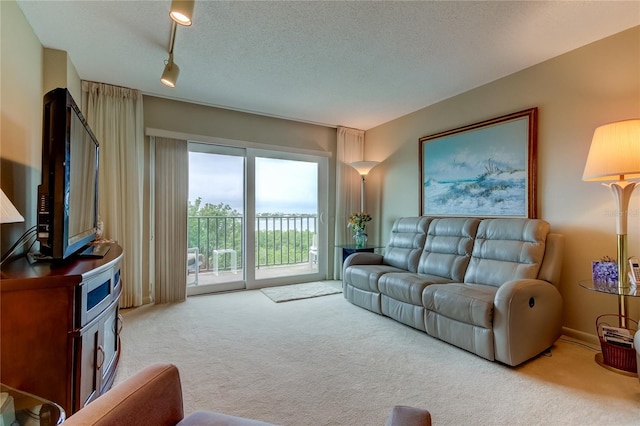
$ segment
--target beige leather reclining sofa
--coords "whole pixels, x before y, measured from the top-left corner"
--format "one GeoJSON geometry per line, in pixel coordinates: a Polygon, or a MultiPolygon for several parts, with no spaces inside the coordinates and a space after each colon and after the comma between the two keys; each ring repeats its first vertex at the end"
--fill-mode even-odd
{"type": "Polygon", "coordinates": [[[343,288],[345,299],[356,305],[423,331],[432,336],[488,359],[515,366],[550,348],[561,334],[562,316],[562,299],[557,287],[561,268],[563,235],[550,233],[550,225],[543,220],[508,218],[406,217],[398,219],[394,224],[383,255],[365,252],[354,253],[345,260],[343,267],[343,288]]]}

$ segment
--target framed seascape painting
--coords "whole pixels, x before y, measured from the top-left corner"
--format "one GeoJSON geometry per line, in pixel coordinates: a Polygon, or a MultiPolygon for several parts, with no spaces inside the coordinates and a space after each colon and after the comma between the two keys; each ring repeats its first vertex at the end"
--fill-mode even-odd
{"type": "Polygon", "coordinates": [[[481,122],[419,138],[421,187],[421,215],[436,216],[518,217],[536,218],[536,200],[537,107],[481,122]]]}

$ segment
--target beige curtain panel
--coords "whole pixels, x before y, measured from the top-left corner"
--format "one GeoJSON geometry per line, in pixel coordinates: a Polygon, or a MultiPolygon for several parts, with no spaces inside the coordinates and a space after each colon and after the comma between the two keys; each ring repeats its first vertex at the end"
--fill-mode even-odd
{"type": "Polygon", "coordinates": [[[155,137],[155,273],[155,288],[154,295],[155,303],[165,303],[186,300],[187,256],[187,214],[188,192],[188,146],[187,141],[155,137]]]}
{"type": "MultiPolygon", "coordinates": [[[[360,176],[349,164],[356,161],[362,161],[364,157],[364,131],[350,128],[338,127],[337,132],[336,177],[336,213],[335,240],[336,244],[347,244],[350,237],[347,226],[348,218],[351,213],[359,211],[360,207],[360,176]]],[[[334,279],[342,279],[342,250],[335,250],[334,259],[334,279]]]]}
{"type": "Polygon", "coordinates": [[[136,90],[99,83],[82,81],[82,109],[88,123],[100,143],[99,172],[99,214],[104,226],[104,238],[113,240],[123,247],[124,253],[122,268],[123,291],[120,300],[120,307],[124,308],[142,305],[143,261],[143,222],[142,218],[143,206],[143,173],[144,169],[143,154],[144,135],[143,126],[143,106],[141,94],[136,90]]]}

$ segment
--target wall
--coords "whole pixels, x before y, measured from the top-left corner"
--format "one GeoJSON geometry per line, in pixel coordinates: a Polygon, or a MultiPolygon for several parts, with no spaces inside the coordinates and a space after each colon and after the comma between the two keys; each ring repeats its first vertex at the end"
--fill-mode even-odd
{"type": "Polygon", "coordinates": [[[36,199],[36,189],[40,182],[42,107],[43,84],[42,79],[43,57],[43,49],[17,4],[12,1],[0,1],[0,41],[1,45],[0,74],[0,180],[2,189],[25,219],[24,223],[1,225],[1,252],[3,253],[30,227],[35,225],[36,199]]]}
{"type": "Polygon", "coordinates": [[[51,90],[61,87],[66,87],[79,107],[81,107],[81,99],[82,95],[81,88],[81,81],[77,72],[66,51],[54,49],[45,48],[43,52],[43,93],[47,93],[51,90]]]}
{"type": "MultiPolygon", "coordinates": [[[[365,141],[365,159],[383,161],[370,174],[367,181],[367,199],[377,201],[368,207],[377,219],[377,230],[383,241],[388,237],[392,223],[398,217],[419,214],[419,191],[418,138],[428,135],[536,106],[539,110],[538,161],[538,216],[550,222],[553,230],[566,236],[562,278],[559,286],[564,300],[564,324],[566,334],[594,339],[596,315],[617,312],[617,297],[587,291],[579,287],[578,282],[591,276],[591,261],[606,255],[616,258],[615,219],[612,215],[615,205],[609,190],[596,183],[581,180],[593,132],[597,126],[614,121],[640,117],[640,26],[620,33],[423,109],[367,131],[365,141]]],[[[629,225],[629,253],[640,255],[640,189],[631,198],[629,225]]],[[[632,318],[640,318],[640,298],[630,298],[629,305],[632,318]]]]}
{"type": "Polygon", "coordinates": [[[167,130],[219,138],[314,150],[325,152],[335,152],[336,142],[336,130],[333,128],[274,118],[218,108],[149,96],[145,96],[144,103],[145,127],[167,130]]]}

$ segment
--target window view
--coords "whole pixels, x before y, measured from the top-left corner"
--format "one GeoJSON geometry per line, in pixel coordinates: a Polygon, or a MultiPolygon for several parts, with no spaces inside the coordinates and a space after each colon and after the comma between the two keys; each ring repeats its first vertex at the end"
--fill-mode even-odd
{"type": "Polygon", "coordinates": [[[255,226],[256,268],[255,273],[256,279],[308,273],[310,269],[317,272],[317,240],[316,235],[318,212],[317,180],[318,172],[317,163],[257,157],[255,161],[255,207],[256,215],[255,226]]]}
{"type": "Polygon", "coordinates": [[[187,272],[188,294],[194,294],[258,286],[251,284],[258,281],[319,273],[318,228],[319,224],[318,187],[319,166],[317,162],[257,156],[248,157],[245,149],[191,143],[189,157],[188,235],[187,272]],[[252,180],[245,185],[246,176],[250,176],[252,180]]]}
{"type": "Polygon", "coordinates": [[[187,271],[187,286],[213,285],[243,280],[244,228],[244,167],[245,159],[241,156],[199,152],[189,152],[188,238],[187,271]]]}

